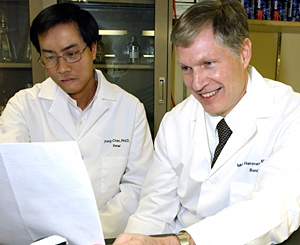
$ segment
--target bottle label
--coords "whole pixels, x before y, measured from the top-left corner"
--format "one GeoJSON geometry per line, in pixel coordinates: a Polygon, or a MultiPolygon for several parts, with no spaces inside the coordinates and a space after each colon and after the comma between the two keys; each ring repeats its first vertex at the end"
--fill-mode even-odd
{"type": "Polygon", "coordinates": [[[134,47],[135,46],[132,46],[130,51],[129,52],[129,58],[132,59],[138,59],[139,57],[139,50],[134,47]]]}

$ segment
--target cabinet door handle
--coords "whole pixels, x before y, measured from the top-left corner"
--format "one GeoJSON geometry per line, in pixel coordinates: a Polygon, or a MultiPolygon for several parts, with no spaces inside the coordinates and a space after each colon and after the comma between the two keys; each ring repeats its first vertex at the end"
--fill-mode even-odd
{"type": "Polygon", "coordinates": [[[163,77],[159,77],[159,104],[163,104],[164,103],[164,99],[165,83],[165,78],[163,77]]]}

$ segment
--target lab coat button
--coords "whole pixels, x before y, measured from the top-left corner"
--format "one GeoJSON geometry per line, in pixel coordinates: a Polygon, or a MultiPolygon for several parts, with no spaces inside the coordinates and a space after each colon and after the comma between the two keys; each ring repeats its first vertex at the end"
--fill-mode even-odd
{"type": "Polygon", "coordinates": [[[80,120],[79,125],[82,125],[82,121],[81,122],[80,120]]]}
{"type": "Polygon", "coordinates": [[[212,185],[212,181],[209,179],[204,182],[205,186],[211,186],[212,185]]]}

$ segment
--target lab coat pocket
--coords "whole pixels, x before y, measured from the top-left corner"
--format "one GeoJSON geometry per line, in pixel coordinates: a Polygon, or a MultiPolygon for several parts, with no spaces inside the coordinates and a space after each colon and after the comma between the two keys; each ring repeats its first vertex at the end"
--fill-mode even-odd
{"type": "Polygon", "coordinates": [[[120,185],[121,180],[126,168],[128,160],[128,157],[102,157],[101,186],[102,199],[103,197],[107,198],[107,200],[111,198],[120,191],[119,185],[120,185]]]}
{"type": "Polygon", "coordinates": [[[241,182],[237,182],[233,181],[231,184],[230,201],[230,205],[231,205],[237,202],[245,200],[249,193],[250,194],[254,189],[254,185],[247,183],[241,182]]]}

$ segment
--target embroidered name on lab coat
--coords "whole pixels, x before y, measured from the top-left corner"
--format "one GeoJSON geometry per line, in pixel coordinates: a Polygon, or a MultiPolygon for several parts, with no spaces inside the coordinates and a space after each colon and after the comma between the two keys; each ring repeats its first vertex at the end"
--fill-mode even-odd
{"type": "Polygon", "coordinates": [[[249,172],[258,172],[258,171],[260,164],[264,162],[265,160],[266,159],[261,159],[261,161],[259,162],[251,162],[245,161],[242,163],[237,163],[237,167],[239,168],[243,166],[252,166],[249,168],[249,172]],[[253,167],[259,167],[257,168],[251,168],[253,167]]]}
{"type": "Polygon", "coordinates": [[[129,139],[106,139],[105,141],[104,139],[104,144],[112,144],[112,147],[121,147],[122,143],[128,143],[130,142],[129,139]]]}

